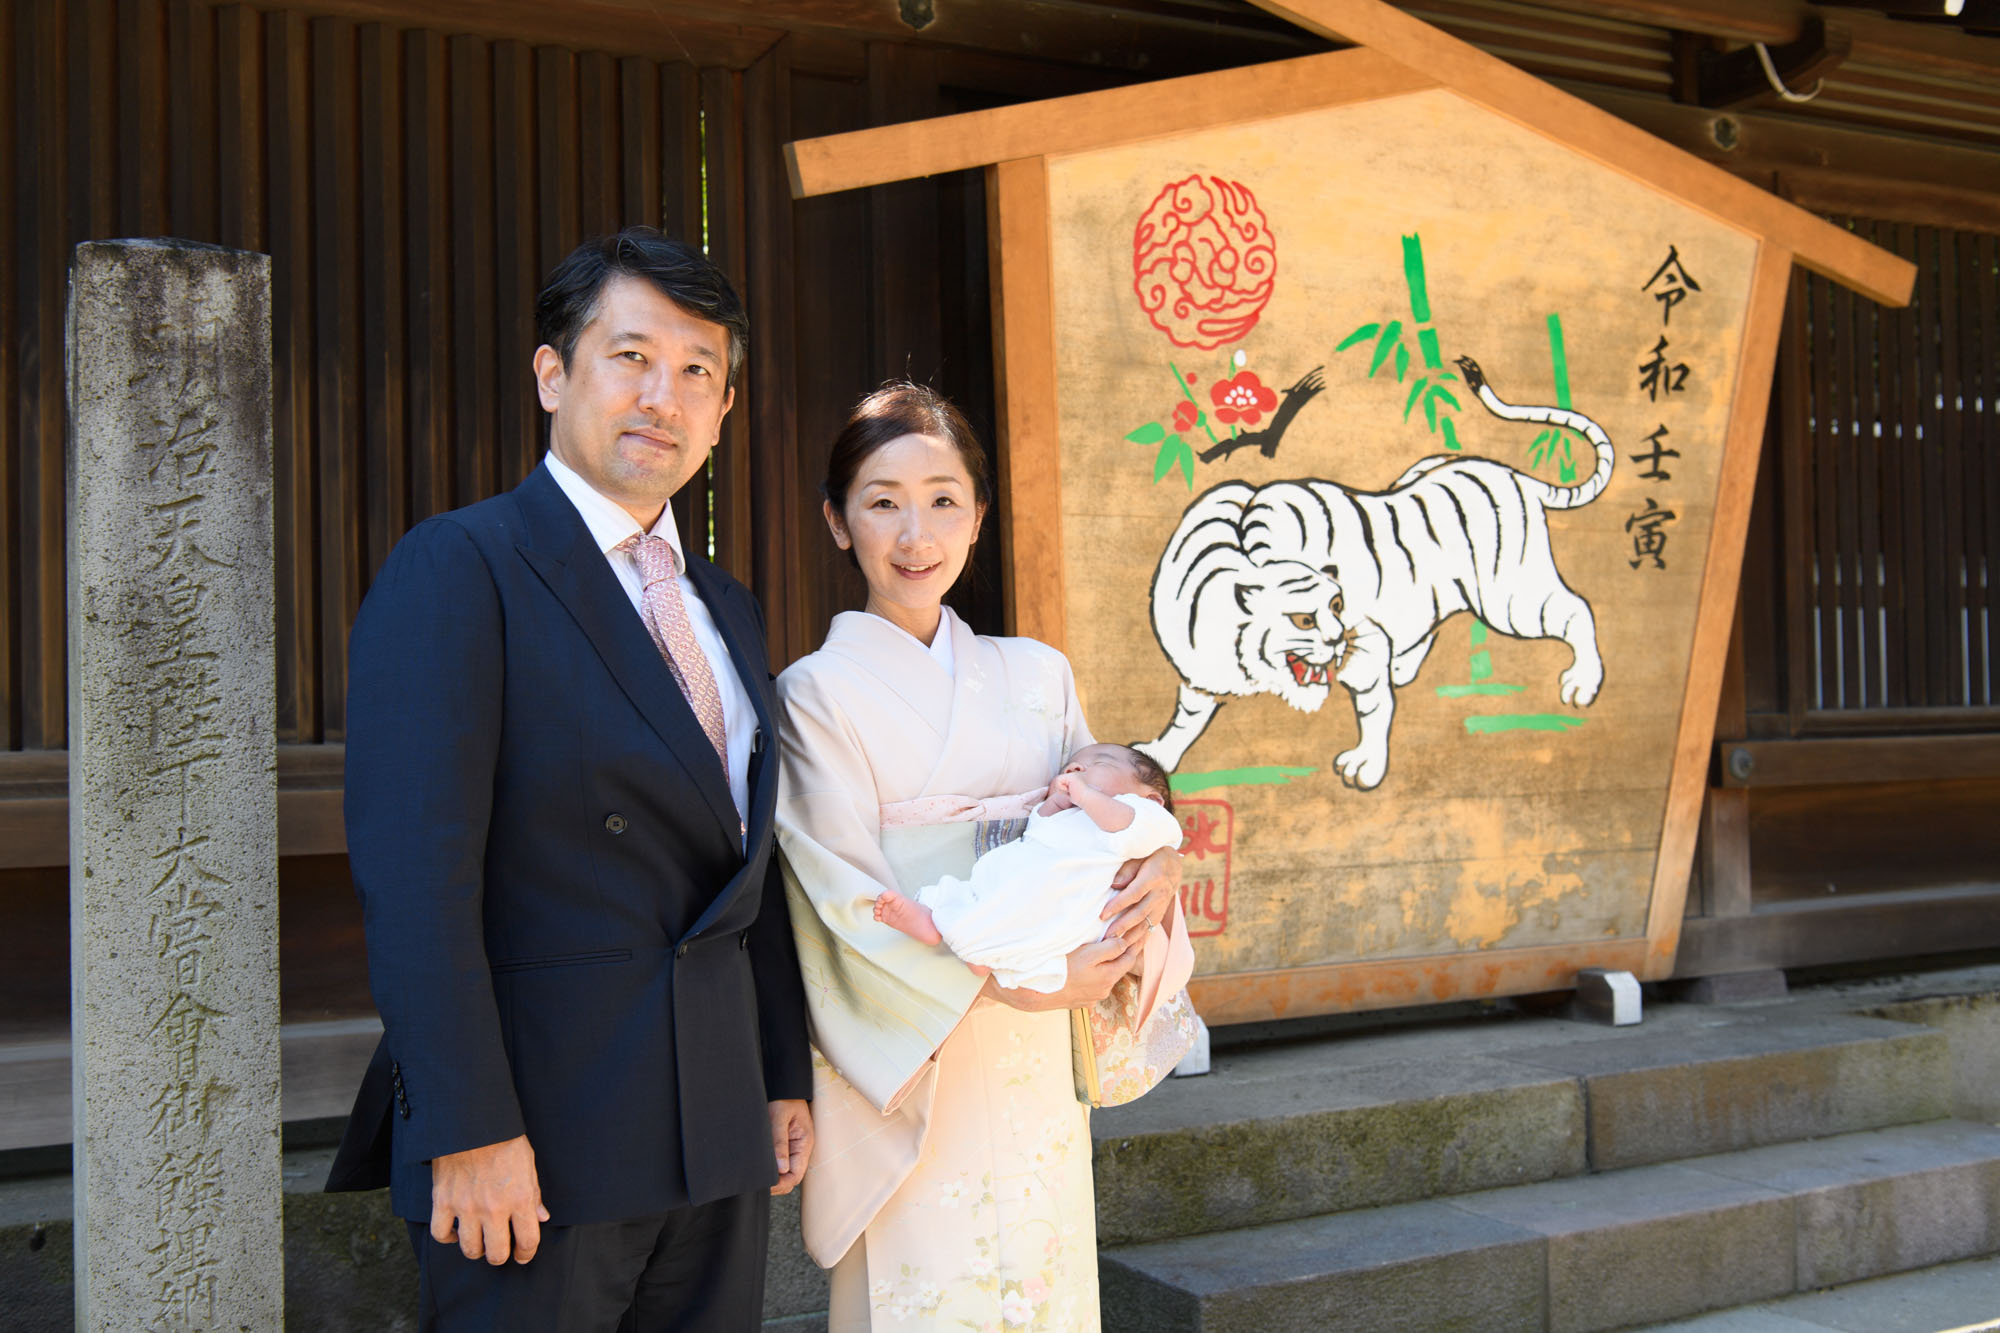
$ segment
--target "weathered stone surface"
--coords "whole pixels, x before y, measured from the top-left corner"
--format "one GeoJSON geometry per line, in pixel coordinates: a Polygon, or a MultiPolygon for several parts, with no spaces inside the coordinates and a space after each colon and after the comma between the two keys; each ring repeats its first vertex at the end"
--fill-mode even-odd
{"type": "Polygon", "coordinates": [[[1689,1167],[1791,1194],[1797,1199],[1798,1283],[1802,1289],[1832,1285],[1990,1253],[2000,1248],[2000,1129],[1954,1120],[1765,1148],[1690,1162],[1689,1167]]]}
{"type": "MultiPolygon", "coordinates": [[[[305,1149],[283,1154],[285,1333],[398,1333],[416,1328],[417,1275],[404,1223],[391,1214],[386,1191],[329,1195],[321,1193],[332,1154],[331,1149],[305,1149]]],[[[0,1329],[8,1333],[68,1333],[73,1329],[71,1187],[66,1177],[0,1182],[0,1329]]],[[[795,1194],[774,1202],[765,1295],[766,1328],[792,1333],[825,1329],[827,1277],[803,1254],[795,1194]]]]}
{"type": "Polygon", "coordinates": [[[73,1264],[73,1230],[65,1203],[59,1220],[0,1221],[0,1327],[12,1333],[68,1333],[74,1329],[73,1264]]]}
{"type": "Polygon", "coordinates": [[[1452,1206],[1547,1238],[1548,1328],[1552,1333],[1581,1333],[1669,1319],[1791,1292],[1795,1283],[1794,1200],[1775,1191],[1679,1166],[1654,1166],[1467,1196],[1451,1201],[1452,1206]]]}
{"type": "Polygon", "coordinates": [[[1616,1169],[1802,1139],[1944,1118],[1950,1114],[1950,1052],[1941,1034],[1869,1018],[1774,1015],[1758,1021],[1720,1022],[1706,1029],[1518,1053],[1516,1059],[1583,1078],[1590,1126],[1590,1165],[1595,1170],[1616,1169]]]}
{"type": "Polygon", "coordinates": [[[1093,1115],[1099,1241],[1110,1246],[1206,1232],[1547,1179],[1584,1170],[1583,1104],[1575,1078],[1479,1058],[1347,1066],[1335,1045],[1217,1056],[1204,1079],[1166,1083],[1138,1103],[1093,1115]]]}
{"type": "Polygon", "coordinates": [[[1099,1267],[1106,1333],[1269,1333],[1273,1330],[1337,1327],[1384,1333],[1539,1329],[1544,1319],[1544,1241],[1530,1231],[1428,1201],[1106,1251],[1099,1267]]]}
{"type": "Polygon", "coordinates": [[[829,1279],[826,1270],[821,1270],[805,1252],[800,1226],[800,1196],[796,1191],[773,1201],[769,1253],[767,1261],[764,1311],[766,1322],[824,1314],[829,1304],[829,1279]]]}
{"type": "Polygon", "coordinates": [[[391,1214],[386,1191],[337,1195],[287,1190],[284,1199],[284,1279],[286,1291],[285,1333],[354,1333],[375,1329],[383,1333],[414,1333],[418,1326],[417,1271],[405,1223],[391,1214]]]}
{"type": "Polygon", "coordinates": [[[1710,975],[1671,984],[1670,991],[1674,998],[1684,1003],[1707,1005],[1723,1005],[1768,1000],[1781,999],[1788,994],[1788,986],[1784,971],[1777,969],[1758,970],[1710,975]]]}
{"type": "Polygon", "coordinates": [[[2000,992],[1933,996],[1892,1004],[1870,1011],[1884,1019],[1924,1025],[1942,1032],[1950,1048],[1953,1076],[1952,1113],[1960,1119],[1990,1123],[2000,1122],[2000,992]]]}
{"type": "Polygon", "coordinates": [[[1819,1333],[1824,1329],[1840,1333],[1934,1333],[1939,1330],[1975,1330],[1990,1324],[2000,1309],[2000,1257],[1958,1263],[1805,1294],[1755,1308],[1797,1321],[1803,1328],[1786,1327],[1781,1333],[1819,1333]]]}
{"type": "Polygon", "coordinates": [[[280,1328],[283,1322],[280,1196],[272,483],[268,258],[211,247],[154,241],[87,243],[75,251],[69,317],[69,682],[77,1324],[79,1330],[280,1328]]]}

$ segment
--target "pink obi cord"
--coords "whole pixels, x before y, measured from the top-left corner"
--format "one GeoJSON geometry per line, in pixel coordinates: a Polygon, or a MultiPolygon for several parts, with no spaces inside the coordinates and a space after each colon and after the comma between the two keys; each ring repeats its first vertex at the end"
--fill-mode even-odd
{"type": "Polygon", "coordinates": [[[959,795],[937,795],[887,804],[879,808],[880,826],[885,828],[923,826],[968,822],[988,822],[1025,818],[1047,798],[1048,787],[1028,792],[980,799],[959,795]]]}

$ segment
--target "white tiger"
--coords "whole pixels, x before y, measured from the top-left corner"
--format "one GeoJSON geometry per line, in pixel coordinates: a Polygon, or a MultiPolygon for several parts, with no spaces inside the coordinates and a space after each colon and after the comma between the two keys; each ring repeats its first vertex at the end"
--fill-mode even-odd
{"type": "Polygon", "coordinates": [[[1587,707],[1599,693],[1604,674],[1590,605],[1565,584],[1554,563],[1545,511],[1586,505],[1607,487],[1616,461],[1611,440],[1590,418],[1561,408],[1512,406],[1497,398],[1470,357],[1457,364],[1487,410],[1503,420],[1561,425],[1581,432],[1596,447],[1596,470],[1572,486],[1553,485],[1497,461],[1456,455],[1427,456],[1382,493],[1358,492],[1327,480],[1219,484],[1192,502],[1162,554],[1150,591],[1154,633],[1182,680],[1172,721],[1158,739],[1136,747],[1173,771],[1226,697],[1274,693],[1300,712],[1317,712],[1337,679],[1354,697],[1360,741],[1333,761],[1345,784],[1372,789],[1385,777],[1395,689],[1413,681],[1443,621],[1469,609],[1497,631],[1523,638],[1560,638],[1572,648],[1573,662],[1559,676],[1562,702],[1587,707]]]}

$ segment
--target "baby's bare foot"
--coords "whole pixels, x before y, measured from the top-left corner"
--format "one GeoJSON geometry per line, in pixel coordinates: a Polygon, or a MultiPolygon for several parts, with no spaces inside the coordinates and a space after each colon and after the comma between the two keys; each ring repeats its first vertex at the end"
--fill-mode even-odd
{"type": "Polygon", "coordinates": [[[896,890],[890,889],[882,892],[875,901],[874,918],[925,944],[936,945],[942,942],[942,938],[934,923],[930,910],[896,890]]]}

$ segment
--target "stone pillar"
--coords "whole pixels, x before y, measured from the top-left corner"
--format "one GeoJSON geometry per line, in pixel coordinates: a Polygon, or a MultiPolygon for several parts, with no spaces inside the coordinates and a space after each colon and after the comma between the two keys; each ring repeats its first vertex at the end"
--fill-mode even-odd
{"type": "Polygon", "coordinates": [[[283,1283],[280,1148],[270,312],[268,257],[175,241],[120,241],[78,245],[71,276],[68,341],[70,847],[76,1308],[78,1330],[281,1330],[283,1283]]]}

